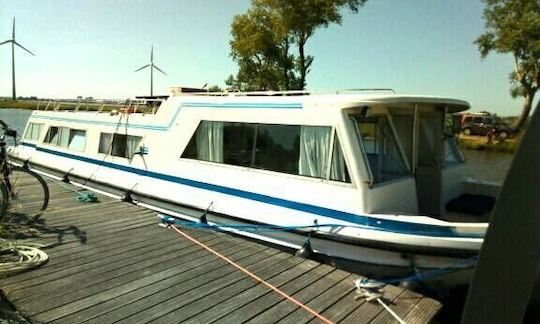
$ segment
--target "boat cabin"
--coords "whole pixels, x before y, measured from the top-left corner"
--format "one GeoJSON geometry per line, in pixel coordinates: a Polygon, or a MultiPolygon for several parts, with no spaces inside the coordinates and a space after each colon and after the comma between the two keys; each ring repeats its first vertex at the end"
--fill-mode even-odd
{"type": "Polygon", "coordinates": [[[469,109],[468,102],[438,97],[406,96],[383,93],[355,93],[320,95],[302,92],[236,93],[192,93],[173,88],[172,95],[167,97],[139,98],[137,102],[98,111],[35,111],[30,118],[23,137],[23,148],[18,151],[18,158],[87,177],[97,177],[102,182],[123,172],[134,175],[122,177],[122,187],[139,186],[148,178],[148,187],[155,187],[153,195],[168,195],[158,192],[168,186],[156,185],[156,179],[179,179],[176,184],[217,191],[216,196],[202,198],[196,194],[190,197],[190,202],[203,209],[211,201],[231,194],[234,199],[248,197],[258,202],[275,199],[284,205],[288,201],[310,205],[324,204],[329,209],[354,213],[441,216],[448,201],[462,193],[464,177],[463,158],[458,149],[454,138],[451,114],[469,109]],[[143,103],[145,99],[151,100],[150,104],[143,103]],[[96,176],[95,167],[101,168],[96,176]]]}

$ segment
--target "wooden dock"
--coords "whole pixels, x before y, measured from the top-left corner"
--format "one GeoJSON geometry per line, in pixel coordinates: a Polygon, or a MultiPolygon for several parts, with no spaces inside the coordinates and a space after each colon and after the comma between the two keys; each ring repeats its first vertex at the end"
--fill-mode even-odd
{"type": "MultiPolygon", "coordinates": [[[[44,250],[51,256],[49,262],[36,269],[0,280],[0,287],[13,305],[28,319],[35,322],[72,323],[92,322],[97,323],[174,323],[178,322],[201,323],[298,323],[319,322],[316,317],[239,271],[234,267],[173,231],[159,226],[156,212],[98,194],[99,203],[78,203],[72,186],[48,179],[51,196],[49,208],[36,228],[38,237],[30,240],[54,245],[44,250]]],[[[359,276],[234,236],[209,230],[182,229],[188,234],[241,265],[335,323],[396,323],[395,319],[379,304],[355,299],[356,292],[353,283],[359,276]]],[[[384,297],[392,308],[406,323],[426,323],[431,321],[441,307],[441,303],[399,287],[385,286],[384,297]]]]}

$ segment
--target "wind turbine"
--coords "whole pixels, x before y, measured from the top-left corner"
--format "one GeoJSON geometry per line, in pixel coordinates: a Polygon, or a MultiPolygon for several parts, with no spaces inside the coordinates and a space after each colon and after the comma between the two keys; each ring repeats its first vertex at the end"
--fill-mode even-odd
{"type": "Polygon", "coordinates": [[[166,73],[157,67],[153,62],[153,47],[152,45],[151,52],[151,60],[150,64],[148,64],[134,71],[135,72],[139,71],[147,67],[150,67],[150,96],[153,96],[153,70],[154,68],[159,71],[165,75],[166,75],[166,73]]]}
{"type": "Polygon", "coordinates": [[[12,35],[12,39],[7,40],[0,43],[0,45],[6,44],[7,43],[11,43],[12,45],[12,99],[16,101],[16,96],[15,75],[15,45],[17,45],[18,46],[32,55],[35,56],[33,53],[24,47],[15,40],[15,16],[13,19],[12,35]]]}

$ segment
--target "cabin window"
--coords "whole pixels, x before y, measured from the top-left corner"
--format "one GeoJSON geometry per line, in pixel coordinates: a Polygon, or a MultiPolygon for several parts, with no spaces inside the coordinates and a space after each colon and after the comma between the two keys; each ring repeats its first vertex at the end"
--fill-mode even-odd
{"type": "Polygon", "coordinates": [[[455,137],[446,137],[444,140],[444,166],[449,166],[459,164],[464,162],[464,159],[458,147],[457,142],[455,137]]]}
{"type": "Polygon", "coordinates": [[[410,166],[413,164],[413,130],[414,124],[412,115],[392,115],[392,121],[394,125],[396,132],[398,138],[402,146],[405,155],[408,160],[410,166]]]}
{"type": "Polygon", "coordinates": [[[331,180],[343,182],[351,182],[349,174],[346,165],[343,153],[339,144],[337,136],[334,138],[333,151],[329,179],[331,180]]]}
{"type": "Polygon", "coordinates": [[[200,160],[254,168],[345,182],[351,182],[337,137],[332,141],[332,127],[285,125],[257,124],[202,121],[181,157],[200,160]]]}
{"type": "Polygon", "coordinates": [[[357,126],[357,131],[364,151],[366,155],[367,161],[373,177],[373,183],[381,182],[393,179],[407,175],[408,171],[400,153],[386,116],[376,117],[368,117],[352,116],[357,126]]]}
{"type": "MultiPolygon", "coordinates": [[[[222,138],[213,143],[213,147],[221,147],[222,161],[212,161],[215,162],[222,162],[226,164],[249,167],[253,165],[255,147],[256,125],[252,124],[236,123],[211,122],[216,124],[220,124],[222,128],[222,138]]],[[[214,134],[203,134],[203,137],[207,137],[214,134]]]]}
{"type": "Polygon", "coordinates": [[[75,150],[84,151],[86,135],[86,131],[84,130],[71,129],[67,127],[61,127],[51,126],[46,134],[44,142],[49,144],[67,148],[75,150]]]}
{"type": "Polygon", "coordinates": [[[138,136],[128,135],[121,134],[101,133],[98,153],[109,154],[115,156],[131,159],[137,151],[139,147],[142,137],[138,136]]]}
{"type": "Polygon", "coordinates": [[[25,134],[24,138],[28,140],[38,140],[40,137],[43,124],[37,123],[29,123],[29,124],[25,133],[25,134]]]}
{"type": "Polygon", "coordinates": [[[298,174],[299,166],[299,159],[301,155],[299,147],[299,141],[301,132],[299,126],[283,125],[262,125],[256,125],[256,141],[255,152],[253,162],[253,167],[263,169],[292,174],[298,174]]]}

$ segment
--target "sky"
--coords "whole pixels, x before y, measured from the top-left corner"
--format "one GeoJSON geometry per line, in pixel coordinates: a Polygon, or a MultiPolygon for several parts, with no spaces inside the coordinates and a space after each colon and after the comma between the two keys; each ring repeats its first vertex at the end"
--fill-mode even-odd
{"type": "MultiPolygon", "coordinates": [[[[224,86],[224,79],[237,72],[237,65],[229,55],[230,26],[234,16],[246,12],[250,5],[250,0],[114,0],[0,0],[0,42],[11,38],[12,20],[16,16],[16,41],[37,55],[32,56],[20,49],[16,49],[17,95],[50,98],[75,98],[80,95],[86,97],[123,99],[137,95],[149,95],[150,70],[134,71],[150,62],[150,50],[154,46],[154,63],[168,74],[154,73],[154,94],[168,94],[170,86],[186,86],[201,87],[205,84],[224,86]]],[[[355,88],[393,88],[399,94],[437,95],[470,101],[473,111],[487,110],[503,115],[517,115],[522,107],[522,99],[510,97],[508,76],[514,67],[511,55],[490,54],[485,60],[481,58],[474,40],[484,32],[482,0],[370,0],[355,15],[345,10],[342,24],[318,29],[305,48],[315,59],[307,78],[307,90],[330,91],[355,88]]],[[[11,96],[11,45],[0,45],[0,96],[11,96]]]]}

